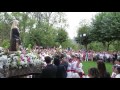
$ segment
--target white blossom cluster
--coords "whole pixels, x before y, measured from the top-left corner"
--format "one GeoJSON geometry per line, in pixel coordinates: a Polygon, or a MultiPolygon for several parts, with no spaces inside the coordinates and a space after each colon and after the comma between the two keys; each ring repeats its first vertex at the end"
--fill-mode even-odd
{"type": "Polygon", "coordinates": [[[7,68],[19,68],[19,69],[30,66],[31,65],[35,66],[44,64],[43,60],[40,59],[36,54],[31,52],[32,53],[22,54],[21,51],[17,51],[16,53],[8,55],[4,55],[4,53],[2,50],[0,53],[0,69],[3,69],[4,67],[7,68]]]}

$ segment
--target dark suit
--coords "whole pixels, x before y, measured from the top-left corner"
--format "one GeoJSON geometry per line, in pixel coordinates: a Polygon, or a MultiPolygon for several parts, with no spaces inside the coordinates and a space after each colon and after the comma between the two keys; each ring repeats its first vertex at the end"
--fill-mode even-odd
{"type": "MultiPolygon", "coordinates": [[[[66,71],[67,71],[68,65],[69,64],[65,61],[63,62],[61,63],[63,64],[60,64],[64,66],[66,71]]],[[[67,76],[67,72],[65,72],[65,79],[67,76]]]]}
{"type": "Polygon", "coordinates": [[[64,65],[61,65],[57,66],[57,72],[56,77],[59,78],[66,78],[66,69],[64,65]]]}
{"type": "Polygon", "coordinates": [[[56,78],[57,67],[55,65],[49,64],[51,65],[47,65],[42,71],[41,78],[56,78]]]}

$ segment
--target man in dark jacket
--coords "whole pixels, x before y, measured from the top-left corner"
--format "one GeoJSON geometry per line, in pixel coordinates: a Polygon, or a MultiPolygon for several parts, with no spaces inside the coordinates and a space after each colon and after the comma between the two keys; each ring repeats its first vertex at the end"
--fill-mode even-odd
{"type": "Polygon", "coordinates": [[[57,67],[55,65],[51,64],[51,59],[48,55],[46,58],[45,56],[45,61],[47,64],[47,65],[42,71],[41,78],[56,78],[57,67]]]}
{"type": "MultiPolygon", "coordinates": [[[[62,64],[64,66],[66,71],[67,71],[68,65],[68,63],[65,58],[65,55],[63,54],[62,53],[60,58],[61,62],[61,66],[62,64]]],[[[65,79],[67,76],[67,72],[65,74],[65,79]]]]}
{"type": "Polygon", "coordinates": [[[66,78],[66,70],[65,66],[60,64],[60,59],[56,57],[54,59],[54,63],[57,67],[57,72],[56,77],[59,78],[66,78]]]}
{"type": "Polygon", "coordinates": [[[114,63],[117,59],[117,53],[114,53],[113,56],[113,65],[114,63]]]}

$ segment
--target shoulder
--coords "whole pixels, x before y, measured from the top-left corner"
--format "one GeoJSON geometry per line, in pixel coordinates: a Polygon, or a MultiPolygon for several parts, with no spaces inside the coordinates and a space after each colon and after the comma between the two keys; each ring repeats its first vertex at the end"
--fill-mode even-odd
{"type": "Polygon", "coordinates": [[[12,30],[16,30],[14,29],[18,30],[20,29],[16,26],[12,28],[12,30]]]}
{"type": "Polygon", "coordinates": [[[81,63],[78,65],[83,66],[83,64],[81,63]]]}
{"type": "Polygon", "coordinates": [[[119,74],[114,77],[116,78],[120,78],[120,74],[119,74]]]}
{"type": "Polygon", "coordinates": [[[57,67],[56,66],[51,64],[52,65],[48,65],[45,67],[45,71],[46,70],[56,69],[57,67]]]}
{"type": "Polygon", "coordinates": [[[109,78],[110,77],[110,73],[108,72],[107,72],[104,74],[106,75],[104,76],[109,78]]]}

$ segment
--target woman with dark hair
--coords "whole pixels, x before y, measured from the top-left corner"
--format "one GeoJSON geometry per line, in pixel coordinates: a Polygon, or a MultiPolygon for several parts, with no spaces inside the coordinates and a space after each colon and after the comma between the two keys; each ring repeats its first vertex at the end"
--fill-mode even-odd
{"type": "Polygon", "coordinates": [[[88,74],[89,78],[99,78],[99,72],[97,68],[93,67],[88,70],[88,74]]]}
{"type": "Polygon", "coordinates": [[[99,72],[100,76],[100,78],[110,78],[110,74],[111,73],[107,72],[105,64],[102,60],[98,60],[97,63],[97,68],[99,72]]]}
{"type": "Polygon", "coordinates": [[[117,66],[115,72],[116,70],[116,74],[115,78],[120,78],[120,66],[117,66]]]}

